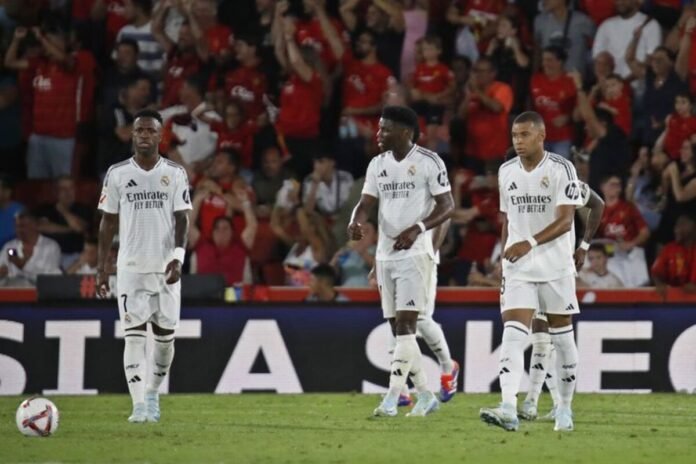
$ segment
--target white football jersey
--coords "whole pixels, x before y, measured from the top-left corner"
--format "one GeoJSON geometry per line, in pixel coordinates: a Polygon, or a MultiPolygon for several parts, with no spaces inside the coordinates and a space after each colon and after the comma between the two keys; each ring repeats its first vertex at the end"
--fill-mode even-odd
{"type": "Polygon", "coordinates": [[[407,228],[426,218],[435,207],[435,196],[451,191],[446,168],[443,161],[436,153],[414,144],[405,158],[397,162],[390,150],[374,157],[369,164],[362,193],[378,198],[379,202],[379,217],[378,222],[379,230],[376,260],[395,260],[422,254],[427,254],[434,258],[432,239],[432,229],[420,234],[409,250],[393,250],[395,238],[407,228]]]}
{"type": "MultiPolygon", "coordinates": [[[[581,208],[589,197],[589,187],[585,196],[581,195],[583,188],[577,177],[574,165],[555,153],[545,152],[542,160],[530,173],[524,169],[518,157],[503,164],[499,170],[500,208],[507,216],[507,241],[505,249],[515,243],[526,240],[544,229],[556,219],[556,208],[561,205],[573,205],[581,208]]],[[[570,231],[547,243],[539,245],[515,263],[503,259],[503,274],[506,279],[511,279],[536,282],[547,282],[575,273],[573,256],[574,252],[575,234],[573,225],[570,231]]]]}
{"type": "Polygon", "coordinates": [[[106,213],[119,214],[119,247],[117,267],[130,272],[143,273],[163,273],[172,258],[175,246],[174,237],[175,222],[173,212],[192,209],[186,172],[180,165],[162,157],[151,170],[147,171],[138,166],[134,159],[130,158],[109,168],[105,177],[98,208],[106,213]]]}

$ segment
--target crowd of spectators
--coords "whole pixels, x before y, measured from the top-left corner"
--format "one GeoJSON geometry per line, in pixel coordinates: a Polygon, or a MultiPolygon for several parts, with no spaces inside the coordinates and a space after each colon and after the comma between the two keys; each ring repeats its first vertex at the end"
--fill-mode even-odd
{"type": "Polygon", "coordinates": [[[0,45],[4,59],[0,76],[0,275],[2,285],[34,285],[37,273],[93,273],[95,264],[96,199],[75,196],[84,183],[99,183],[109,166],[130,156],[133,115],[142,108],[157,108],[165,119],[160,153],[183,165],[190,176],[193,206],[186,271],[223,274],[228,285],[248,283],[310,286],[317,299],[338,298],[333,285],[367,286],[379,230],[371,222],[362,241],[348,243],[344,227],[361,190],[367,162],[378,152],[374,134],[384,104],[410,105],[421,116],[420,144],[439,152],[449,167],[457,209],[442,253],[440,285],[498,286],[500,279],[500,258],[497,169],[509,152],[509,121],[527,108],[541,113],[546,125],[547,148],[574,162],[579,176],[604,198],[607,208],[578,284],[592,287],[682,286],[693,291],[696,281],[695,231],[696,203],[696,6],[676,0],[0,0],[0,45]],[[53,182],[55,191],[46,204],[36,204],[29,187],[33,182],[53,182]]]}

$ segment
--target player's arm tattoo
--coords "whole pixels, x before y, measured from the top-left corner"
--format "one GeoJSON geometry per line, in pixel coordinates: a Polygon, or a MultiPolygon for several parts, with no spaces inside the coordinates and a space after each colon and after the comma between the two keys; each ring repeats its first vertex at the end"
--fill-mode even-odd
{"type": "Polygon", "coordinates": [[[113,239],[118,229],[118,214],[112,214],[103,212],[99,227],[98,240],[98,260],[97,269],[102,272],[106,270],[108,259],[112,245],[113,239]]]}
{"type": "Polygon", "coordinates": [[[559,205],[556,209],[556,219],[540,232],[534,235],[534,239],[540,244],[546,243],[551,241],[571,230],[575,214],[575,205],[559,205]]]}
{"type": "Polygon", "coordinates": [[[450,218],[454,211],[454,200],[451,191],[440,194],[434,197],[436,204],[432,212],[423,220],[426,230],[432,229],[438,226],[450,218]]]}
{"type": "Polygon", "coordinates": [[[583,240],[590,243],[599,228],[605,205],[602,199],[594,190],[590,189],[590,195],[586,207],[589,210],[585,219],[585,230],[583,240]]]}
{"type": "Polygon", "coordinates": [[[189,228],[189,210],[174,211],[175,227],[175,242],[174,246],[177,247],[186,248],[188,232],[189,228]]]}

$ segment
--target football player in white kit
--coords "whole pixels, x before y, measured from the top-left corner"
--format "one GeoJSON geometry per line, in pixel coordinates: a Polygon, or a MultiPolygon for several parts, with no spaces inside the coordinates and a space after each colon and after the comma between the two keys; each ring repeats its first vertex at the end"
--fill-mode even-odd
{"type": "Polygon", "coordinates": [[[376,273],[384,317],[391,322],[396,341],[390,372],[389,389],[381,403],[374,411],[374,416],[396,416],[398,399],[409,375],[417,391],[417,402],[408,416],[425,416],[439,407],[439,402],[433,393],[428,390],[425,372],[421,367],[422,356],[416,338],[418,316],[426,310],[435,257],[431,230],[450,217],[455,207],[445,165],[438,155],[412,142],[418,130],[418,117],[412,110],[405,107],[387,106],[383,110],[377,135],[378,144],[384,152],[374,157],[368,167],[360,201],[354,210],[348,229],[349,238],[357,241],[362,237],[361,225],[367,220],[370,210],[379,200],[379,234],[376,258],[376,273]]]}
{"type": "Polygon", "coordinates": [[[503,164],[499,170],[500,210],[504,216],[501,241],[503,252],[503,277],[501,285],[501,309],[504,328],[500,350],[499,373],[502,401],[498,408],[481,408],[480,417],[484,422],[510,430],[517,430],[519,426],[517,414],[517,395],[524,366],[524,351],[527,345],[532,318],[537,311],[546,313],[550,332],[557,356],[557,372],[563,380],[559,385],[560,403],[556,414],[554,431],[569,431],[573,429],[571,404],[573,395],[578,357],[573,332],[572,315],[579,312],[575,288],[575,267],[573,257],[575,238],[573,224],[576,206],[581,205],[581,188],[573,165],[560,156],[544,150],[545,127],[542,117],[536,112],[524,112],[514,120],[512,128],[513,147],[519,156],[503,164]]]}
{"type": "MultiPolygon", "coordinates": [[[[547,316],[542,312],[536,312],[532,324],[532,350],[530,366],[530,386],[525,399],[518,410],[518,417],[525,420],[535,420],[537,416],[537,405],[543,384],[546,383],[553,400],[553,409],[543,419],[555,419],[555,413],[560,402],[555,365],[555,351],[549,334],[547,316]]],[[[575,251],[574,258],[576,270],[580,271],[584,263],[591,242],[600,224],[604,209],[604,200],[584,182],[580,182],[582,206],[577,208],[584,224],[584,230],[583,239],[575,251]]]]}
{"type": "Polygon", "coordinates": [[[119,233],[116,288],[121,323],[125,331],[124,368],[133,408],[129,423],[159,422],[160,414],[158,388],[169,371],[174,355],[174,332],[179,323],[180,305],[181,268],[184,258],[191,205],[187,175],[181,166],[160,156],[158,148],[162,135],[162,119],[157,111],[143,110],[136,114],[133,126],[133,142],[134,156],[110,167],[106,174],[98,208],[102,213],[99,234],[97,285],[100,296],[105,297],[109,291],[108,278],[105,268],[114,235],[119,233]],[[154,335],[153,365],[147,367],[146,346],[146,330],[149,321],[154,335]]]}

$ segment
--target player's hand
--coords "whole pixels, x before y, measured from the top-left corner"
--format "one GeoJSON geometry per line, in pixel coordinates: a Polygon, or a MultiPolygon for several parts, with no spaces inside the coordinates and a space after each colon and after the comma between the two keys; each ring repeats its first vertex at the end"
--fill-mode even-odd
{"type": "Polygon", "coordinates": [[[413,225],[402,232],[396,237],[395,242],[393,248],[396,250],[409,250],[421,232],[421,228],[417,225],[413,225]]]}
{"type": "Polygon", "coordinates": [[[181,277],[182,269],[182,263],[175,259],[170,261],[166,267],[165,274],[167,276],[166,283],[171,285],[177,282],[181,277]]]}
{"type": "Polygon", "coordinates": [[[356,222],[351,222],[353,223],[350,223],[347,230],[348,234],[349,240],[356,240],[354,241],[361,240],[363,237],[362,226],[360,223],[356,222]]]}
{"type": "Polygon", "coordinates": [[[532,248],[530,243],[525,240],[516,243],[507,248],[504,253],[504,258],[513,263],[517,261],[528,253],[532,248]]]}
{"type": "Polygon", "coordinates": [[[96,278],[97,296],[101,298],[106,298],[110,290],[108,279],[108,275],[105,270],[98,270],[96,278]]]}
{"type": "Polygon", "coordinates": [[[582,268],[586,259],[587,251],[580,248],[577,248],[574,254],[574,260],[577,272],[578,270],[579,272],[582,268]]]}

